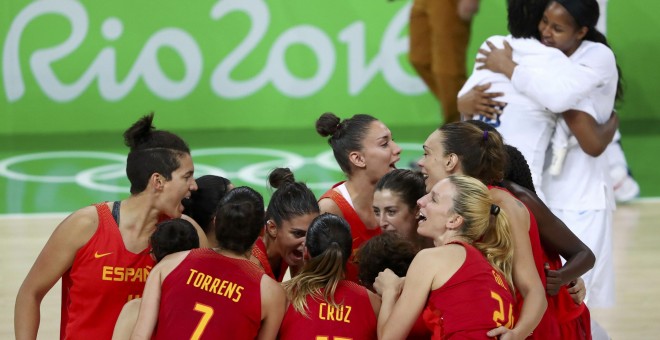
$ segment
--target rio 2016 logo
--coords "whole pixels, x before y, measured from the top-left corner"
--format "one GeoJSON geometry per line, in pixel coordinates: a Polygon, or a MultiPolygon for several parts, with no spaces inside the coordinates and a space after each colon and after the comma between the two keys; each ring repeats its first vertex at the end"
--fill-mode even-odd
{"type": "MultiPolygon", "coordinates": [[[[103,47],[77,80],[64,82],[52,65],[71,56],[90,35],[90,21],[88,11],[81,2],[68,0],[32,1],[13,18],[4,43],[2,64],[5,93],[9,103],[20,101],[26,93],[26,77],[21,66],[20,51],[23,33],[29,25],[43,16],[55,15],[67,20],[71,28],[68,38],[55,46],[37,49],[29,55],[29,68],[38,86],[49,99],[58,102],[69,102],[75,100],[96,81],[100,96],[108,102],[120,101],[132,92],[141,79],[151,93],[165,100],[185,99],[199,85],[206,66],[210,72],[210,89],[219,98],[238,99],[250,96],[270,84],[285,97],[300,98],[312,96],[324,88],[336,72],[338,53],[331,36],[320,28],[309,24],[296,25],[285,30],[274,40],[267,54],[262,55],[264,65],[258,73],[250,78],[237,80],[231,74],[243,61],[254,53],[255,48],[265,37],[271,21],[270,9],[263,0],[218,0],[210,9],[208,21],[221,21],[230,13],[241,13],[249,18],[250,27],[246,36],[230,53],[220,60],[208,60],[203,54],[198,41],[185,29],[177,27],[166,27],[156,30],[145,42],[126,76],[118,80],[116,69],[118,51],[112,46],[103,47]],[[309,63],[318,65],[311,76],[303,77],[295,75],[287,65],[285,58],[288,48],[298,44],[312,51],[313,59],[309,63]],[[184,71],[181,79],[171,79],[159,64],[158,53],[163,47],[174,51],[182,63],[184,71]]],[[[353,22],[338,33],[336,39],[346,47],[346,92],[351,96],[359,95],[379,73],[391,89],[404,95],[415,95],[426,91],[422,81],[415,75],[404,70],[399,60],[408,50],[408,37],[402,34],[406,27],[410,8],[409,3],[400,9],[389,22],[382,35],[378,52],[372,57],[367,57],[366,38],[366,24],[361,21],[353,22]]],[[[117,41],[128,34],[120,17],[106,17],[101,26],[101,36],[109,43],[117,41]]]]}

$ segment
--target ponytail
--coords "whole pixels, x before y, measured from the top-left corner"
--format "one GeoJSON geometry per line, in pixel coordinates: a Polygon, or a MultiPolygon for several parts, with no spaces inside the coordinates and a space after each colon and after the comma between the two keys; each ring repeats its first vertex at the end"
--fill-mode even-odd
{"type": "Polygon", "coordinates": [[[289,281],[283,283],[287,296],[296,312],[297,312],[308,318],[308,312],[307,297],[310,296],[314,299],[326,301],[331,305],[338,308],[337,304],[334,299],[334,295],[339,282],[343,279],[345,271],[345,267],[347,259],[344,255],[339,243],[333,241],[324,252],[308,261],[303,267],[300,273],[289,281]]]}
{"type": "Polygon", "coordinates": [[[456,192],[453,198],[453,211],[463,217],[463,225],[460,230],[462,236],[470,241],[485,257],[490,264],[503,275],[513,290],[512,278],[513,244],[510,228],[506,213],[493,203],[489,190],[483,183],[474,178],[463,175],[451,175],[447,178],[455,186],[456,192]]]}
{"type": "Polygon", "coordinates": [[[490,264],[499,271],[504,277],[513,291],[514,287],[512,278],[513,258],[513,244],[512,237],[508,220],[504,211],[499,211],[498,205],[491,205],[497,208],[497,213],[493,213],[495,209],[491,209],[491,215],[488,226],[485,230],[481,238],[472,245],[483,253],[490,264]]]}

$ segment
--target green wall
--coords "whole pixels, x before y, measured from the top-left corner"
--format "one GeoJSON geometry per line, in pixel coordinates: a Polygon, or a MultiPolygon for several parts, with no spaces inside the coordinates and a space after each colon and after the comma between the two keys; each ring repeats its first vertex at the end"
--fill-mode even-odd
{"type": "MultiPolygon", "coordinates": [[[[439,124],[439,108],[407,63],[407,1],[262,1],[258,0],[140,1],[115,0],[110,2],[56,0],[41,2],[11,0],[3,2],[0,26],[2,63],[0,89],[0,137],[41,133],[102,132],[121,131],[139,115],[152,111],[157,111],[159,127],[181,130],[253,128],[308,128],[323,111],[332,111],[342,115],[364,112],[374,114],[391,126],[439,124]]],[[[660,120],[660,113],[651,100],[660,87],[655,80],[660,66],[652,61],[660,48],[657,42],[660,3],[652,1],[610,1],[608,34],[626,78],[627,96],[619,112],[624,122],[660,120]]],[[[470,55],[487,35],[506,33],[505,1],[484,1],[475,20],[470,55]]]]}

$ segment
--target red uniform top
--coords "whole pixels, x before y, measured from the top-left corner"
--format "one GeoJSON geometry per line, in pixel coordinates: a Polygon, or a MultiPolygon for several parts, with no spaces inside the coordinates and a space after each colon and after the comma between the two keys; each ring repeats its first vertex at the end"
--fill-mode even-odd
{"type": "Polygon", "coordinates": [[[253,339],[257,337],[261,324],[261,297],[260,284],[264,273],[262,269],[248,260],[234,259],[217,253],[211,249],[192,249],[184,260],[166,277],[162,284],[161,301],[154,339],[186,339],[190,338],[201,339],[253,339]]]}
{"type": "MultiPolygon", "coordinates": [[[[590,320],[589,311],[584,303],[577,305],[573,300],[568,291],[566,286],[562,286],[557,295],[553,296],[547,295],[548,305],[548,309],[552,309],[555,313],[556,318],[558,322],[561,333],[559,338],[570,340],[587,339],[591,339],[590,320]]],[[[551,270],[557,270],[563,267],[558,253],[551,251],[544,251],[545,260],[549,265],[551,270]]]]}
{"type": "Polygon", "coordinates": [[[377,320],[366,289],[354,282],[343,280],[337,286],[334,297],[335,301],[338,305],[338,309],[325,301],[319,301],[308,295],[307,299],[308,309],[308,318],[299,313],[290,305],[285,315],[280,328],[279,339],[360,339],[377,339],[377,320]]]}
{"type": "Polygon", "coordinates": [[[256,242],[251,252],[254,257],[258,260],[266,274],[278,282],[282,282],[285,274],[288,268],[288,264],[282,260],[278,277],[275,277],[274,273],[268,260],[266,246],[261,237],[259,237],[256,242]]]}
{"type": "Polygon", "coordinates": [[[476,339],[488,339],[486,333],[490,330],[500,326],[513,328],[515,315],[515,302],[507,283],[501,274],[491,266],[481,252],[469,244],[458,242],[454,242],[463,246],[466,252],[466,257],[464,262],[455,274],[441,287],[432,291],[430,295],[423,313],[428,328],[433,330],[433,339],[447,339],[452,337],[476,339]]]}
{"type": "MultiPolygon", "coordinates": [[[[527,339],[561,339],[557,315],[554,304],[550,301],[551,297],[546,293],[546,300],[548,300],[548,305],[541,320],[531,335],[527,339]]],[[[532,212],[526,207],[530,217],[529,236],[533,256],[536,269],[541,280],[544,290],[547,282],[544,265],[548,261],[544,250],[541,244],[539,235],[537,222],[532,212]]],[[[518,289],[516,291],[516,307],[518,312],[521,310],[524,300],[518,289]]],[[[509,191],[503,188],[495,186],[489,186],[489,188],[494,188],[505,191],[509,195],[514,196],[509,191]]]]}
{"type": "Polygon", "coordinates": [[[349,223],[353,240],[352,245],[352,254],[346,266],[346,274],[345,278],[350,281],[359,282],[358,275],[358,267],[353,261],[358,248],[365,242],[371,238],[380,234],[382,228],[368,229],[362,221],[357,213],[346,199],[341,194],[333,189],[345,182],[339,182],[333,186],[330,190],[323,194],[319,200],[326,198],[332,199],[337,205],[341,211],[345,220],[349,223]]]}
{"type": "Polygon", "coordinates": [[[424,319],[424,314],[422,313],[417,319],[414,324],[407,337],[405,338],[408,340],[426,340],[431,339],[433,332],[428,328],[424,319]]]}
{"type": "Polygon", "coordinates": [[[76,254],[72,266],[62,277],[62,300],[60,338],[96,339],[94,340],[111,339],[115,324],[122,308],[127,301],[141,296],[148,275],[155,263],[151,257],[148,248],[137,254],[127,251],[118,226],[105,202],[95,205],[99,220],[97,230],[91,238],[76,254]]]}

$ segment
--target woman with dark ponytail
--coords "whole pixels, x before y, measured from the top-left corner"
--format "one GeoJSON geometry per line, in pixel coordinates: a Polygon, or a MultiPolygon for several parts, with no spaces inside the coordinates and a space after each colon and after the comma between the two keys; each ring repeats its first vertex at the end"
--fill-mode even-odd
{"type": "MultiPolygon", "coordinates": [[[[321,212],[328,212],[343,217],[349,223],[353,237],[352,250],[356,251],[362,243],[381,232],[372,207],[375,188],[380,178],[390,171],[394,169],[400,158],[401,148],[394,142],[391,132],[385,124],[372,116],[364,114],[357,114],[350,118],[342,120],[333,113],[323,113],[316,122],[316,130],[322,137],[327,137],[337,163],[348,179],[338,183],[321,196],[319,203],[321,212]]],[[[350,260],[346,279],[358,282],[357,268],[350,260]]]]}
{"type": "Polygon", "coordinates": [[[380,299],[364,287],[345,279],[347,262],[352,252],[352,239],[350,227],[343,218],[329,213],[324,213],[313,220],[308,230],[305,242],[306,262],[298,275],[283,284],[290,304],[281,325],[279,339],[318,339],[320,335],[326,338],[376,339],[376,319],[380,306],[380,299]]]}
{"type": "Polygon", "coordinates": [[[293,173],[287,168],[275,168],[269,176],[269,183],[271,187],[276,189],[271,198],[266,213],[265,231],[263,237],[258,238],[252,250],[253,259],[257,260],[267,274],[277,281],[281,282],[287,270],[290,269],[290,276],[295,276],[302,266],[303,260],[303,246],[308,228],[312,220],[319,215],[319,207],[314,194],[304,183],[296,181],[293,173]]]}

